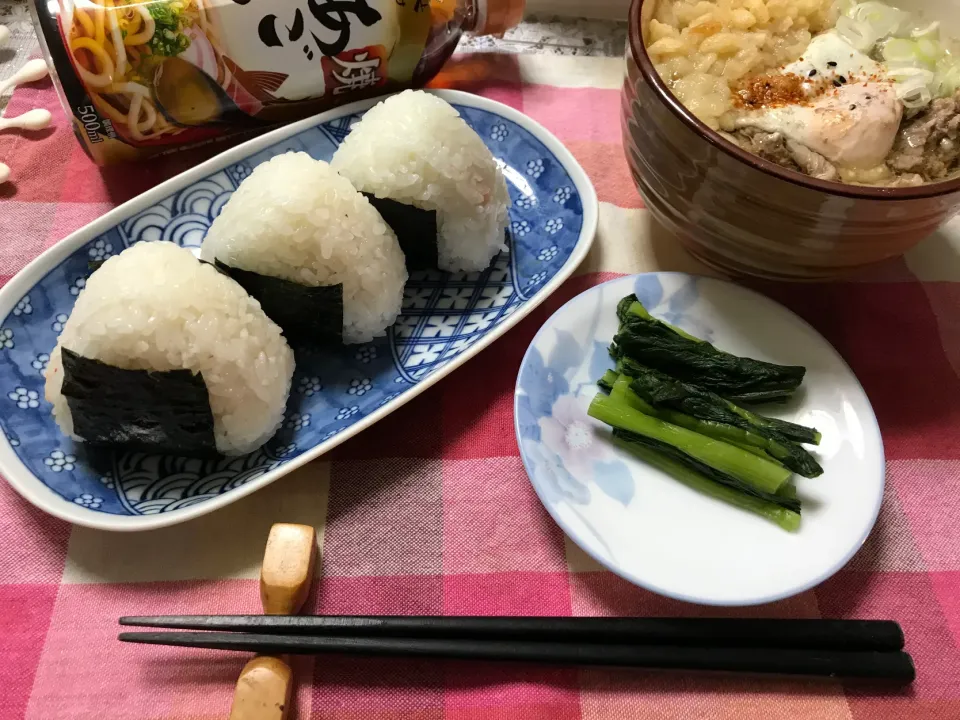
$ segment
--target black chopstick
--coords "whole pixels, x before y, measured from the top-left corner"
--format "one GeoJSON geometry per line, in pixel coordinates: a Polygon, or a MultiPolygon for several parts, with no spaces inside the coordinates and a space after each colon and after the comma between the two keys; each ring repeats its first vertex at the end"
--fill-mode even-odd
{"type": "Polygon", "coordinates": [[[818,620],[669,618],[432,617],[400,616],[327,616],[200,615],[196,616],[149,616],[120,618],[120,625],[191,630],[232,631],[304,636],[411,637],[425,639],[460,639],[603,643],[711,647],[740,647],[853,651],[896,651],[904,648],[904,636],[898,624],[891,621],[857,620],[818,620]]]}
{"type": "Polygon", "coordinates": [[[794,649],[701,647],[512,641],[496,640],[330,637],[212,632],[133,632],[119,634],[120,641],[174,646],[267,653],[323,654],[332,653],[348,655],[432,658],[543,663],[558,665],[607,666],[670,670],[714,671],[772,675],[787,675],[886,680],[908,683],[915,678],[915,670],[910,656],[902,652],[846,652],[794,649]]]}

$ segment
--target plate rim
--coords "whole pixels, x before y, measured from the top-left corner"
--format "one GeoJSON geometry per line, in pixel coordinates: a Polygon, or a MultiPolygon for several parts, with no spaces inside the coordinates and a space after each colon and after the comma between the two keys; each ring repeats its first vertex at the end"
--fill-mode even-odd
{"type": "Polygon", "coordinates": [[[793,597],[820,585],[841,570],[863,546],[875,527],[883,503],[886,484],[886,456],[882,433],[870,398],[859,379],[839,352],[815,327],[785,305],[753,289],[725,279],[699,274],[676,271],[651,271],[643,273],[627,274],[609,279],[585,289],[559,307],[542,325],[532,339],[522,358],[515,385],[513,409],[515,434],[523,467],[540,503],[561,530],[574,544],[602,567],[638,587],[668,598],[688,603],[716,607],[749,607],[768,604],[793,597]],[[781,592],[744,600],[717,600],[669,590],[631,575],[606,558],[600,557],[581,545],[547,501],[534,479],[529,458],[521,437],[519,420],[520,378],[531,352],[543,333],[552,325],[554,319],[570,305],[606,285],[626,279],[638,279],[648,275],[663,276],[681,276],[695,280],[704,280],[729,285],[773,304],[788,312],[799,322],[820,337],[836,358],[848,371],[865,398],[872,422],[871,428],[878,441],[880,453],[880,476],[879,489],[870,520],[862,534],[846,553],[822,574],[809,581],[791,587],[781,592]]]}
{"type": "MultiPolygon", "coordinates": [[[[281,466],[273,469],[237,488],[193,506],[154,515],[125,516],[99,512],[68,502],[42,483],[15,453],[5,435],[0,442],[0,473],[19,495],[40,510],[75,525],[100,530],[131,532],[152,530],[179,524],[208,514],[250,495],[330,451],[414,399],[488,347],[527,316],[568,279],[585,258],[595,239],[599,217],[599,201],[592,181],[568,148],[552,133],[539,123],[516,109],[492,99],[458,90],[425,89],[450,103],[487,111],[511,121],[531,134],[557,158],[571,179],[580,197],[583,214],[581,229],[572,253],[554,276],[499,325],[430,376],[330,439],[322,442],[281,466]]],[[[368,109],[396,92],[349,103],[266,133],[228,149],[132,198],[54,244],[25,266],[0,289],[0,317],[6,317],[23,296],[41,279],[82,246],[126,219],[168,197],[181,189],[269,147],[326,122],[368,109]]]]}

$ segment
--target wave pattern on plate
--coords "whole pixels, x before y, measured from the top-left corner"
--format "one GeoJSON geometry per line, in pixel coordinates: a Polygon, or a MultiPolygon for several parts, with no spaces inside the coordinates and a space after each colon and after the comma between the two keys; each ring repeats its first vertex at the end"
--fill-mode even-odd
{"type": "Polygon", "coordinates": [[[569,175],[550,151],[524,128],[486,110],[457,106],[462,116],[483,138],[506,173],[511,197],[510,222],[503,252],[481,273],[414,272],[406,287],[402,315],[386,336],[370,343],[299,354],[286,419],[280,431],[265,447],[244,457],[204,460],[137,453],[95,453],[61,435],[52,417],[50,405],[43,400],[43,379],[36,366],[51,349],[90,271],[88,262],[108,257],[137,242],[167,240],[198,249],[208,227],[239,184],[260,162],[293,149],[327,161],[360,115],[346,116],[297,134],[189,186],[123,222],[85,245],[46,275],[29,293],[30,312],[11,313],[0,325],[0,391],[0,426],[20,460],[53,491],[71,502],[98,512],[127,516],[163,513],[198,504],[237,488],[340,433],[415,386],[468,349],[515,312],[564,266],[577,244],[583,221],[581,200],[569,175]],[[40,403],[30,403],[31,393],[36,393],[40,403]]]}

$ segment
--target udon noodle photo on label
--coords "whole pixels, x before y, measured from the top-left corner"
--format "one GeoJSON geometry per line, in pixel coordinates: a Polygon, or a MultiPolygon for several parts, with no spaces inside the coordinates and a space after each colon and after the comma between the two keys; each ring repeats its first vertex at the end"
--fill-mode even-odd
{"type": "Polygon", "coordinates": [[[255,131],[311,115],[341,103],[377,95],[415,83],[436,64],[436,48],[448,47],[451,26],[459,27],[455,0],[399,3],[395,0],[275,0],[269,3],[238,0],[60,0],[32,4],[44,52],[55,68],[61,100],[74,120],[75,132],[89,154],[100,163],[146,155],[246,131],[255,131]]]}
{"type": "Polygon", "coordinates": [[[188,125],[216,118],[219,109],[213,84],[206,81],[202,73],[188,71],[188,65],[214,74],[210,77],[222,87],[225,80],[221,53],[205,7],[206,0],[178,0],[145,4],[126,0],[85,0],[73,6],[68,43],[72,61],[97,110],[111,122],[114,130],[134,140],[142,140],[180,132],[185,128],[173,122],[179,119],[188,125]],[[176,101],[157,110],[165,96],[178,95],[178,83],[183,83],[176,101]]]}

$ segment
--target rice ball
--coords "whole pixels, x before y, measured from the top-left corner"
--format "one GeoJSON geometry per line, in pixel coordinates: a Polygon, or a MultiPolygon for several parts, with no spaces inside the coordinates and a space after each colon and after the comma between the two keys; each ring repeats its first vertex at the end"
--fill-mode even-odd
{"type": "Polygon", "coordinates": [[[503,249],[510,200],[505,179],[493,156],[480,137],[447,102],[427,92],[408,90],[388,98],[366,112],[334,154],[330,164],[341,174],[348,178],[358,190],[437,213],[439,269],[449,271],[479,271],[485,269],[497,253],[503,249]]]}
{"type": "Polygon", "coordinates": [[[185,369],[201,375],[208,393],[217,451],[231,456],[253,451],[274,435],[282,422],[294,368],[294,357],[280,330],[238,284],[172,242],[139,242],[108,260],[89,277],[50,356],[46,372],[45,397],[54,407],[54,417],[63,432],[77,440],[70,405],[61,391],[64,377],[61,348],[66,348],[84,357],[127,370],[167,371],[185,369]]]}
{"type": "Polygon", "coordinates": [[[312,287],[342,285],[342,338],[345,343],[363,343],[385,334],[386,328],[394,323],[400,311],[407,274],[403,255],[395,235],[367,199],[326,163],[301,152],[287,152],[261,164],[239,186],[210,227],[202,246],[201,258],[211,263],[216,259],[227,266],[312,287]]]}

